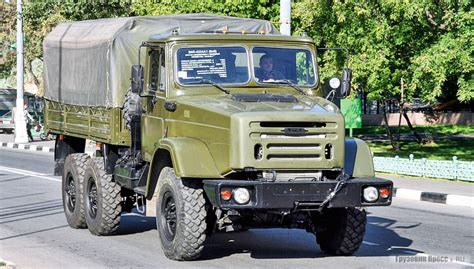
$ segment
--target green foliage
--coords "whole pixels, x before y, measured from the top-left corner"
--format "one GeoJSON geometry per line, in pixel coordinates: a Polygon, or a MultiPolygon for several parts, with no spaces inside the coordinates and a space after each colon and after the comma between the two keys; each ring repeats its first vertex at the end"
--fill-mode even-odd
{"type": "Polygon", "coordinates": [[[157,1],[134,1],[131,8],[138,15],[144,16],[149,15],[184,14],[182,13],[206,13],[217,14],[240,17],[256,18],[268,20],[278,24],[279,14],[279,0],[203,0],[199,1],[191,0],[159,0],[157,1]]]}
{"type": "Polygon", "coordinates": [[[13,67],[16,63],[16,46],[15,48],[16,40],[15,30],[16,20],[16,7],[12,5],[7,4],[4,2],[0,2],[0,18],[1,22],[0,31],[0,79],[6,78],[11,75],[13,67]]]}
{"type": "MultiPolygon", "coordinates": [[[[351,53],[350,65],[354,71],[354,85],[368,92],[369,99],[381,100],[391,97],[397,97],[400,93],[400,81],[403,77],[405,83],[405,97],[420,97],[426,101],[434,101],[438,98],[448,98],[456,94],[461,101],[474,100],[474,90],[472,74],[473,49],[472,6],[469,1],[410,1],[404,0],[364,1],[350,0],[346,1],[304,0],[294,4],[294,24],[297,32],[307,31],[315,40],[319,47],[344,47],[349,49],[351,53]]],[[[332,52],[325,52],[320,59],[322,78],[333,77],[342,66],[341,56],[332,52]]]]}

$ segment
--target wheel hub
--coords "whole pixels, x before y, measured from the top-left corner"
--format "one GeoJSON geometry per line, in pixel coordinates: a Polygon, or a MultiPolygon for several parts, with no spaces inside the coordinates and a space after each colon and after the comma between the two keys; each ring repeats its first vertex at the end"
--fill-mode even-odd
{"type": "Polygon", "coordinates": [[[66,201],[67,208],[68,208],[70,212],[73,212],[75,208],[76,200],[76,192],[75,188],[74,179],[71,175],[68,175],[67,179],[67,183],[65,187],[66,201]]]}
{"type": "Polygon", "coordinates": [[[169,241],[173,240],[176,232],[177,220],[176,204],[174,199],[171,193],[170,192],[166,192],[163,198],[161,214],[161,219],[162,225],[164,228],[164,233],[166,237],[169,241]]]}
{"type": "Polygon", "coordinates": [[[90,180],[90,182],[88,186],[88,198],[87,203],[89,215],[91,216],[94,220],[97,214],[97,199],[98,197],[97,192],[97,188],[95,182],[92,180],[90,180]]]}

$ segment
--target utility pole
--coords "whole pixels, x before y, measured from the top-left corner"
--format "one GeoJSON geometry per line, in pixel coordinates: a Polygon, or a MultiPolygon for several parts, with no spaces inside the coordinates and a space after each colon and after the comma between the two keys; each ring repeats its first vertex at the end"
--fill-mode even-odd
{"type": "Polygon", "coordinates": [[[22,16],[22,0],[17,0],[17,97],[16,101],[15,124],[15,143],[27,143],[28,139],[26,127],[26,121],[24,113],[24,101],[23,97],[24,77],[23,41],[22,16]]]}
{"type": "Polygon", "coordinates": [[[291,0],[280,0],[280,32],[284,35],[291,35],[291,0]]]}

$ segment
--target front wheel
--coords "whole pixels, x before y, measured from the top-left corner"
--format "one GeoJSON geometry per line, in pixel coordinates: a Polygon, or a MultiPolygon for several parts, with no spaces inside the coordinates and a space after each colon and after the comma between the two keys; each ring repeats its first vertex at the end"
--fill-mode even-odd
{"type": "Polygon", "coordinates": [[[322,226],[320,231],[316,232],[317,242],[320,246],[321,250],[331,255],[350,255],[357,251],[362,243],[365,232],[365,228],[367,220],[366,217],[366,212],[364,209],[356,208],[335,208],[326,210],[323,214],[318,216],[320,222],[322,226]]]}
{"type": "Polygon", "coordinates": [[[166,257],[173,260],[193,260],[199,257],[203,249],[206,236],[206,214],[204,193],[199,181],[190,179],[184,180],[176,176],[173,169],[169,167],[165,167],[161,172],[158,181],[157,188],[156,221],[162,248],[166,257]]]}

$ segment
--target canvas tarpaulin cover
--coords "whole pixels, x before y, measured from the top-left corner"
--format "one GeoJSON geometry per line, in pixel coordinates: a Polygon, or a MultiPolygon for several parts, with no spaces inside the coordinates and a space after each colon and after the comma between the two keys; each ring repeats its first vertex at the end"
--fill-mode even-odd
{"type": "Polygon", "coordinates": [[[206,14],[187,14],[150,17],[135,17],[104,19],[63,23],[54,28],[52,32],[48,34],[44,41],[44,76],[45,98],[51,100],[73,105],[112,107],[121,107],[127,90],[130,86],[130,66],[137,63],[139,46],[152,35],[159,34],[167,34],[176,29],[181,34],[203,33],[217,31],[227,28],[229,32],[238,32],[243,31],[256,33],[262,30],[269,34],[279,34],[278,30],[268,21],[206,14]]]}

